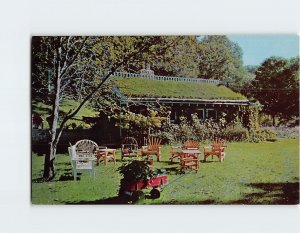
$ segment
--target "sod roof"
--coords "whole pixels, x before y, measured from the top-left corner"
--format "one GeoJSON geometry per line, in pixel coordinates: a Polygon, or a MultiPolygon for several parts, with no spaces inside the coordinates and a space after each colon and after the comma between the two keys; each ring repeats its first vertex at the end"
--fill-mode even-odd
{"type": "Polygon", "coordinates": [[[154,97],[161,98],[159,97],[178,98],[200,99],[215,100],[213,99],[233,100],[246,100],[246,97],[240,94],[235,92],[228,88],[224,86],[218,86],[213,84],[203,83],[193,83],[185,82],[165,81],[155,80],[140,78],[133,78],[113,77],[112,80],[122,93],[129,98],[140,97],[154,97]]]}

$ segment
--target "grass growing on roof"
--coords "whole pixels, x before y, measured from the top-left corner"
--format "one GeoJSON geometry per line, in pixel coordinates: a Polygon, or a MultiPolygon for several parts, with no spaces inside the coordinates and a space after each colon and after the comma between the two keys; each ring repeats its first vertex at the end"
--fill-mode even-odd
{"type": "MultiPolygon", "coordinates": [[[[201,163],[198,173],[193,172],[183,175],[177,174],[179,167],[178,162],[170,163],[170,146],[162,146],[162,162],[154,162],[154,168],[166,168],[169,184],[164,188],[159,199],[145,199],[140,204],[295,204],[299,203],[299,139],[281,139],[275,142],[253,143],[229,143],[225,161],[221,163],[215,159],[208,158],[206,163],[201,163]]],[[[78,181],[73,181],[69,156],[65,154],[59,154],[55,162],[57,174],[53,181],[44,183],[37,182],[42,175],[44,157],[32,154],[32,204],[109,204],[118,203],[118,190],[121,177],[117,170],[122,163],[120,159],[120,150],[117,155],[117,165],[110,161],[106,167],[102,163],[96,167],[96,179],[91,178],[88,173],[83,173],[78,181]]],[[[148,194],[150,189],[143,191],[148,194]]],[[[203,153],[203,144],[200,149],[203,153]]],[[[201,160],[204,158],[202,153],[201,160]]]]}
{"type": "Polygon", "coordinates": [[[128,78],[116,77],[111,79],[125,95],[129,97],[167,97],[205,99],[221,99],[240,100],[244,100],[247,98],[239,93],[234,92],[228,88],[224,86],[217,86],[212,84],[202,83],[201,84],[184,82],[164,81],[154,80],[139,78],[128,78]]]}

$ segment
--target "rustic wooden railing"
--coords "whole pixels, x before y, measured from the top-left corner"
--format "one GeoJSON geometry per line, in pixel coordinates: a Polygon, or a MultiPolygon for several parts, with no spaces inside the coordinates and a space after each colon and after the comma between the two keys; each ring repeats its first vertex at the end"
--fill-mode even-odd
{"type": "Polygon", "coordinates": [[[221,82],[222,81],[209,79],[195,78],[176,77],[168,76],[153,75],[145,74],[134,73],[124,72],[113,72],[115,73],[111,76],[119,77],[132,78],[132,77],[143,78],[152,80],[169,81],[181,82],[200,83],[205,83],[217,85],[221,84],[221,82]]]}

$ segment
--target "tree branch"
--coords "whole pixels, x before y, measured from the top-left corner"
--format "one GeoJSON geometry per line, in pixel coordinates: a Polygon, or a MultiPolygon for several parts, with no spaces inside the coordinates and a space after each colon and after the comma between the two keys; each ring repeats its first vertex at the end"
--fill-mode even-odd
{"type": "Polygon", "coordinates": [[[102,80],[95,88],[91,93],[87,95],[77,108],[71,113],[64,117],[64,118],[61,123],[58,131],[56,140],[58,140],[58,135],[60,135],[66,122],[77,114],[84,105],[96,92],[96,91],[100,89],[100,88],[105,82],[121,65],[125,63],[125,61],[129,60],[140,53],[144,52],[147,49],[153,45],[151,44],[147,45],[146,47],[146,45],[141,49],[133,53],[126,58],[122,61],[116,64],[114,68],[111,69],[111,70],[102,80]]]}

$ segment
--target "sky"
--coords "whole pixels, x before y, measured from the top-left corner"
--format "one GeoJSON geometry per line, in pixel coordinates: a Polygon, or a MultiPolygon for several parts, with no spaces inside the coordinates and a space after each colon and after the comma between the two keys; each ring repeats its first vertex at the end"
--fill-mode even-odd
{"type": "Polygon", "coordinates": [[[274,56],[279,56],[285,58],[289,58],[296,57],[299,53],[299,35],[228,35],[230,40],[239,44],[243,51],[243,59],[244,65],[259,65],[267,58],[274,56]]]}

